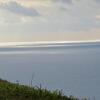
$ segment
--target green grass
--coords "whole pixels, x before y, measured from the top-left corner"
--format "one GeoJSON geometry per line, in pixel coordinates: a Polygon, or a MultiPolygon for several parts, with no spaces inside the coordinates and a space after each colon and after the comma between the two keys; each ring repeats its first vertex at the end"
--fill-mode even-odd
{"type": "Polygon", "coordinates": [[[46,89],[42,89],[40,86],[40,88],[36,87],[31,87],[17,84],[11,83],[5,80],[0,79],[0,100],[79,100],[79,99],[72,96],[69,97],[64,95],[63,94],[61,91],[50,91],[46,89]]]}

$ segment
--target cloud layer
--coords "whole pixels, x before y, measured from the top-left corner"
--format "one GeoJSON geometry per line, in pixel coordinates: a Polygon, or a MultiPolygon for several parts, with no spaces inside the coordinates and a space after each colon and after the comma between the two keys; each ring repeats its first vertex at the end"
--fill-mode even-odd
{"type": "Polygon", "coordinates": [[[21,4],[18,3],[14,1],[10,1],[12,2],[4,3],[3,3],[0,5],[0,9],[6,10],[12,13],[24,16],[29,16],[33,17],[34,16],[38,16],[39,14],[35,9],[26,7],[21,5],[21,4]]]}
{"type": "Polygon", "coordinates": [[[22,41],[49,40],[76,40],[100,39],[100,9],[99,2],[100,0],[0,0],[0,40],[5,40],[20,41],[24,40],[22,41]]]}

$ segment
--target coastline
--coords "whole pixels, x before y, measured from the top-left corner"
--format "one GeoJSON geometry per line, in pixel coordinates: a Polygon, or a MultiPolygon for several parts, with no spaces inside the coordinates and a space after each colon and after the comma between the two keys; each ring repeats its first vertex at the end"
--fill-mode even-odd
{"type": "Polygon", "coordinates": [[[68,45],[81,44],[85,44],[92,45],[90,44],[100,43],[100,40],[89,40],[87,41],[44,41],[30,42],[1,42],[0,44],[0,48],[5,47],[27,47],[32,46],[37,47],[50,46],[61,46],[68,45]]]}

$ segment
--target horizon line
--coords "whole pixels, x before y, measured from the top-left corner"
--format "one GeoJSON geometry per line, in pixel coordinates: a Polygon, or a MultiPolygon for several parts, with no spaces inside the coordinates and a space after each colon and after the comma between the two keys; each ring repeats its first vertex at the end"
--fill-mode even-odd
{"type": "Polygon", "coordinates": [[[48,44],[52,43],[53,44],[58,43],[56,44],[63,43],[61,44],[66,43],[94,43],[92,42],[96,43],[94,42],[100,42],[100,40],[85,40],[83,41],[36,41],[32,42],[34,41],[30,42],[2,42],[1,41],[0,46],[15,46],[26,45],[39,44],[48,44]]]}

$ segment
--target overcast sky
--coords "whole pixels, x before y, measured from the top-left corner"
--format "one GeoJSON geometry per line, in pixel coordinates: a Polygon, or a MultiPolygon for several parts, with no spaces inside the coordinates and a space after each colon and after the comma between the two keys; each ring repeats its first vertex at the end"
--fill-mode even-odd
{"type": "Polygon", "coordinates": [[[27,42],[34,41],[66,41],[89,40],[100,40],[100,0],[0,0],[0,41],[3,42],[9,42],[14,41],[19,42],[23,41],[27,42]]]}

